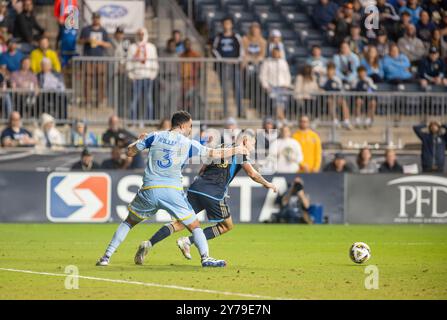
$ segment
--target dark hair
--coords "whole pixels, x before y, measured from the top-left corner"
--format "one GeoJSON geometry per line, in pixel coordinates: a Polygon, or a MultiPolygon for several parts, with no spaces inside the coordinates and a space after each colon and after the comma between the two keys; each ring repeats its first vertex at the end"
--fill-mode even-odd
{"type": "Polygon", "coordinates": [[[336,65],[331,61],[332,62],[327,63],[327,69],[336,69],[336,65]]]}
{"type": "Polygon", "coordinates": [[[359,66],[357,69],[357,73],[364,72],[366,72],[366,68],[362,65],[363,66],[359,66]]]}
{"type": "Polygon", "coordinates": [[[183,124],[191,120],[192,118],[190,114],[188,112],[184,111],[177,111],[172,115],[171,122],[171,127],[173,128],[178,127],[183,124]]]}
{"type": "Polygon", "coordinates": [[[221,23],[223,23],[228,20],[232,22],[233,24],[233,18],[230,16],[226,16],[222,18],[221,23]]]}
{"type": "Polygon", "coordinates": [[[311,50],[318,49],[322,50],[321,49],[321,46],[317,44],[313,45],[312,44],[311,50]]]}

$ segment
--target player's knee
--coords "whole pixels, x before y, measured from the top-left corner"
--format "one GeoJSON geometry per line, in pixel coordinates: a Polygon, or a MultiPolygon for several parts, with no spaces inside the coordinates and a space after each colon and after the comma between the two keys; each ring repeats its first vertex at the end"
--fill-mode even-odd
{"type": "Polygon", "coordinates": [[[197,229],[195,228],[200,228],[200,224],[198,220],[196,220],[186,226],[188,230],[192,232],[192,230],[197,229]]]}

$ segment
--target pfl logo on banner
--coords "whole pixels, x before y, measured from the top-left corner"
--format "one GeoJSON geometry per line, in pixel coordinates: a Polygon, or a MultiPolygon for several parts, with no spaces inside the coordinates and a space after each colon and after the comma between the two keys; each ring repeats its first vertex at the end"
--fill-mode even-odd
{"type": "Polygon", "coordinates": [[[447,178],[438,176],[420,175],[400,178],[387,182],[387,186],[397,186],[399,193],[399,212],[395,222],[408,222],[409,219],[415,222],[442,222],[447,219],[447,178]]]}
{"type": "Polygon", "coordinates": [[[109,175],[105,173],[53,173],[48,176],[47,181],[47,210],[46,214],[48,219],[53,222],[102,222],[106,221],[110,218],[111,210],[111,181],[109,175]]]}

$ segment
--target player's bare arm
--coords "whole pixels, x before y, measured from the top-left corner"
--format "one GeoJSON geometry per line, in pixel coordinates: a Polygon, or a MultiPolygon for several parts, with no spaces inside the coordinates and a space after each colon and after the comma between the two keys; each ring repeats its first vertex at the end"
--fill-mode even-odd
{"type": "Polygon", "coordinates": [[[266,188],[268,189],[272,189],[276,194],[277,190],[277,187],[273,184],[265,179],[250,163],[243,163],[242,167],[249,177],[254,181],[262,185],[266,188]]]}
{"type": "Polygon", "coordinates": [[[138,140],[137,140],[128,146],[127,151],[127,156],[129,157],[133,157],[139,153],[140,152],[136,146],[138,142],[141,142],[147,135],[147,133],[142,133],[138,138],[138,140]]]}
{"type": "Polygon", "coordinates": [[[238,154],[243,155],[247,155],[249,154],[249,150],[243,145],[238,145],[238,146],[227,148],[210,149],[209,153],[208,151],[208,156],[211,158],[216,159],[220,159],[224,158],[231,157],[238,154]]]}

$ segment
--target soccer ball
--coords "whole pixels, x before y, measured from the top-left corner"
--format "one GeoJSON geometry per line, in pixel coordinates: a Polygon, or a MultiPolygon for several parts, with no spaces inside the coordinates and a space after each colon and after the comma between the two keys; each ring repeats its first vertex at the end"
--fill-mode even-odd
{"type": "Polygon", "coordinates": [[[360,242],[356,242],[350,247],[349,254],[349,255],[352,261],[359,264],[363,263],[369,260],[371,256],[371,251],[369,247],[366,243],[360,242]]]}

